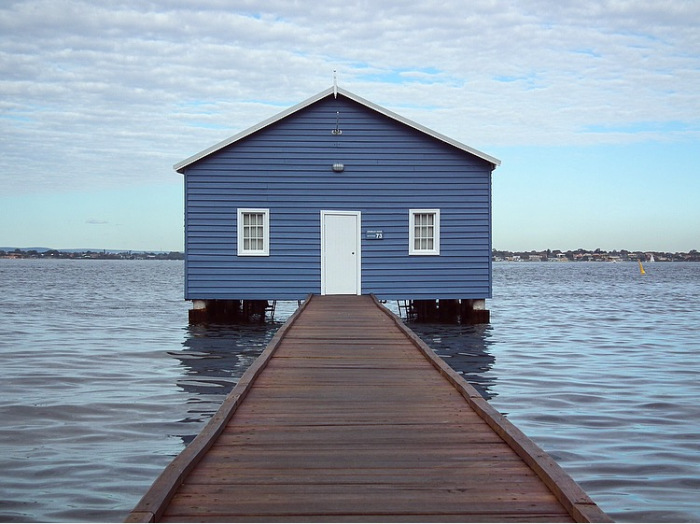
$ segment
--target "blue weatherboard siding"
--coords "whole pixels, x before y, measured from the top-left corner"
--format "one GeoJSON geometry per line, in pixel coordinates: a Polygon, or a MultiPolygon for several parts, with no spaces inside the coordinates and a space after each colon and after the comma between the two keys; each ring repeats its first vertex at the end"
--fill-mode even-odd
{"type": "Polygon", "coordinates": [[[186,233],[186,299],[262,299],[295,300],[321,291],[320,210],[349,210],[362,212],[362,294],[374,293],[381,299],[491,298],[491,173],[493,164],[421,132],[346,97],[328,96],[185,167],[186,233]],[[270,209],[270,257],[237,257],[237,208],[270,209]],[[441,254],[437,256],[408,256],[409,222],[408,210],[412,208],[435,208],[441,211],[441,254]],[[366,230],[383,230],[383,240],[365,240],[366,230]],[[346,167],[342,173],[333,173],[331,165],[340,162],[346,167]],[[332,135],[338,111],[341,135],[332,135]]]}

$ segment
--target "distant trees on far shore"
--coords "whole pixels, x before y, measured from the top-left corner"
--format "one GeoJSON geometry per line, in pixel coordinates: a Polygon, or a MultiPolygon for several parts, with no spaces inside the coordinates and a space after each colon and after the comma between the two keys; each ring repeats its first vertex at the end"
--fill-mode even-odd
{"type": "Polygon", "coordinates": [[[167,252],[116,251],[107,251],[109,250],[95,251],[90,250],[82,251],[76,250],[64,251],[52,249],[46,250],[41,250],[31,249],[25,250],[17,248],[8,250],[0,250],[0,258],[9,259],[77,259],[110,260],[184,260],[184,253],[175,251],[167,252]]]}
{"type": "Polygon", "coordinates": [[[576,250],[563,251],[550,249],[539,251],[534,250],[528,251],[510,251],[494,249],[492,253],[494,260],[525,261],[546,261],[555,260],[578,261],[606,261],[610,262],[625,261],[692,262],[700,262],[700,253],[695,249],[685,252],[639,251],[620,250],[606,251],[599,248],[588,250],[580,248],[576,250]]]}

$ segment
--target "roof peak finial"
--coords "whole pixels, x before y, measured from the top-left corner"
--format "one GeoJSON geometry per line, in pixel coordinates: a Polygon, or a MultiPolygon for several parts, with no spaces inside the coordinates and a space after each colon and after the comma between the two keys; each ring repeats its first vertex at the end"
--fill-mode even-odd
{"type": "Polygon", "coordinates": [[[337,83],[337,73],[335,69],[333,71],[333,90],[334,98],[337,98],[337,92],[338,88],[337,83]]]}

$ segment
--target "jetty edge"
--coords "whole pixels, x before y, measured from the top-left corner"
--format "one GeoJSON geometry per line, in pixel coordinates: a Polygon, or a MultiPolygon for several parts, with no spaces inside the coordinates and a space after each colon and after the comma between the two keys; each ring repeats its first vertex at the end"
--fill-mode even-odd
{"type": "MultiPolygon", "coordinates": [[[[393,475],[392,482],[402,484],[389,486],[399,490],[404,496],[408,490],[411,497],[421,498],[419,490],[424,489],[431,496],[427,500],[436,498],[434,493],[438,493],[445,499],[443,508],[438,508],[437,513],[430,509],[420,507],[413,512],[395,507],[386,508],[361,500],[354,502],[360,506],[344,514],[345,519],[383,521],[389,518],[393,520],[414,520],[410,517],[424,521],[439,520],[472,520],[561,521],[569,519],[580,522],[613,522],[610,518],[598,507],[575,481],[545,452],[527,437],[494,408],[471,386],[441,359],[397,317],[382,305],[375,297],[364,296],[320,297],[310,295],[299,308],[278,331],[258,359],[250,366],[241,379],[197,437],[169,464],[128,516],[125,522],[151,522],[169,518],[166,511],[180,489],[187,489],[186,479],[202,461],[212,463],[212,459],[206,457],[221,435],[237,430],[237,423],[231,419],[239,412],[238,422],[246,429],[247,412],[265,411],[258,401],[257,409],[246,409],[245,401],[292,329],[307,312],[310,319],[305,319],[307,332],[306,339],[297,335],[289,337],[291,341],[282,352],[287,356],[276,361],[294,362],[292,366],[298,373],[300,360],[291,357],[288,346],[306,347],[304,340],[321,340],[319,345],[326,354],[329,347],[340,347],[343,343],[333,342],[317,323],[315,319],[330,315],[336,315],[329,323],[332,327],[331,331],[343,330],[352,325],[357,333],[367,333],[362,335],[354,335],[352,344],[365,343],[371,338],[371,352],[375,355],[381,355],[382,343],[397,347],[396,338],[388,340],[385,331],[399,332],[404,340],[401,351],[407,351],[407,346],[420,355],[421,366],[394,370],[394,378],[381,384],[390,399],[403,397],[404,406],[399,406],[396,412],[411,410],[414,402],[416,406],[416,413],[411,413],[410,422],[393,420],[383,423],[366,423],[367,415],[361,415],[364,426],[357,422],[357,413],[348,415],[354,422],[344,421],[333,428],[337,437],[352,428],[357,432],[351,437],[356,439],[358,434],[364,435],[380,428],[401,435],[397,445],[393,443],[389,453],[391,459],[398,457],[405,443],[420,438],[420,431],[427,429],[434,435],[445,430],[451,430],[449,441],[458,432],[460,441],[457,449],[451,448],[444,452],[438,447],[442,444],[438,438],[425,449],[417,448],[412,451],[421,454],[425,451],[425,462],[431,462],[434,453],[440,459],[433,475],[454,474],[454,468],[449,471],[444,468],[456,466],[460,475],[458,489],[447,489],[443,486],[426,485],[430,480],[421,481],[425,471],[412,464],[416,455],[409,455],[409,460],[399,457],[400,464],[409,463],[411,475],[400,477],[402,470],[396,469],[394,465],[386,466],[387,470],[371,468],[371,472],[355,464],[356,458],[351,459],[353,466],[364,475],[393,475]],[[431,427],[429,422],[420,426],[415,423],[416,417],[428,419],[425,403],[420,404],[420,399],[411,397],[429,398],[433,390],[433,377],[437,377],[438,382],[452,391],[452,396],[463,399],[459,402],[470,409],[453,409],[455,404],[450,404],[448,408],[440,408],[435,427],[431,427]],[[402,383],[404,374],[414,376],[418,374],[427,378],[421,382],[424,386],[430,382],[430,387],[424,387],[414,395],[415,384],[401,384],[408,393],[388,388],[399,378],[402,383]],[[530,492],[524,481],[532,483],[531,479],[526,479],[522,470],[528,470],[531,477],[546,487],[547,495],[543,495],[544,490],[536,486],[530,492]],[[524,464],[512,480],[507,479],[521,462],[524,464]],[[475,492],[479,503],[469,502],[470,490],[475,492]],[[492,436],[486,436],[482,429],[474,424],[477,419],[492,436]],[[369,328],[370,317],[381,324],[369,328]],[[518,463],[505,456],[505,447],[518,463]],[[446,415],[443,409],[448,409],[459,413],[446,415]],[[554,501],[561,507],[561,511],[553,509],[554,501]],[[502,465],[503,471],[499,477],[498,470],[502,465]],[[466,457],[470,452],[479,456],[466,457]],[[459,511],[454,510],[456,502],[459,507],[459,511]],[[532,501],[527,500],[528,495],[532,497],[532,501]],[[308,312],[313,304],[313,311],[308,312]],[[491,475],[494,480],[489,482],[491,475]]],[[[185,494],[184,499],[193,500],[198,506],[196,512],[185,519],[182,515],[170,514],[176,520],[225,521],[242,520],[247,521],[254,520],[273,521],[288,520],[292,521],[307,520],[335,521],[343,516],[337,513],[313,514],[302,514],[298,512],[300,501],[290,501],[297,510],[286,510],[280,513],[253,514],[237,510],[227,513],[221,509],[221,504],[245,504],[240,497],[231,497],[230,487],[213,485],[214,498],[208,499],[199,495],[185,494]],[[209,511],[204,507],[206,500],[213,500],[218,509],[209,511]]],[[[292,455],[291,460],[297,460],[299,450],[310,456],[320,447],[308,445],[310,434],[319,427],[330,429],[332,424],[326,425],[314,418],[309,426],[290,425],[278,427],[280,434],[278,443],[293,438],[289,428],[300,430],[295,436],[302,441],[284,445],[284,449],[276,448],[275,452],[292,455]]],[[[354,364],[346,360],[335,361],[330,368],[317,358],[305,362],[311,362],[312,372],[316,376],[323,377],[322,381],[333,381],[324,374],[329,369],[338,370],[352,369],[352,378],[366,374],[376,376],[392,372],[383,368],[388,365],[385,357],[378,369],[364,363],[354,364]]],[[[348,503],[346,494],[338,495],[343,490],[334,490],[332,477],[326,477],[318,484],[313,484],[317,488],[322,487],[323,495],[316,495],[323,500],[312,502],[327,508],[333,502],[326,500],[335,493],[342,499],[339,504],[347,509],[348,503]]],[[[264,421],[264,432],[276,429],[267,425],[277,423],[265,421],[276,417],[265,413],[257,413],[258,419],[264,421]]],[[[344,451],[349,453],[353,450],[324,448],[320,454],[330,451],[331,460],[344,451]]],[[[338,391],[342,394],[351,388],[339,389],[336,385],[326,383],[324,391],[338,391]]],[[[272,382],[268,377],[259,389],[270,391],[270,386],[285,387],[272,382]]],[[[277,402],[282,399],[286,407],[291,399],[276,395],[271,402],[277,402]]],[[[283,365],[276,362],[271,371],[273,379],[283,365]]],[[[302,411],[291,409],[292,413],[282,413],[282,417],[286,420],[302,411]]],[[[369,496],[377,489],[378,483],[370,480],[370,486],[359,486],[371,489],[369,496]]],[[[379,449],[382,454],[387,454],[387,442],[383,440],[379,449]]],[[[353,483],[347,484],[345,489],[357,489],[357,480],[353,477],[353,483]]],[[[392,418],[386,411],[386,406],[378,408],[384,418],[392,418]]],[[[218,461],[227,459],[219,451],[216,455],[217,467],[221,467],[218,461]]],[[[257,487],[256,496],[264,496],[265,486],[257,487]]],[[[363,442],[371,440],[375,445],[378,440],[373,437],[362,436],[363,442]]],[[[316,456],[313,467],[330,467],[318,466],[318,462],[326,464],[316,456]]],[[[317,391],[310,391],[315,401],[319,401],[317,391]]],[[[277,492],[274,502],[279,504],[281,496],[277,492]]],[[[235,463],[230,470],[234,476],[237,472],[235,463]]],[[[330,446],[334,443],[324,441],[318,445],[330,446]]],[[[360,384],[353,391],[361,391],[365,388],[360,384]]],[[[276,484],[269,489],[279,491],[280,487],[276,484]]],[[[237,449],[229,445],[227,453],[237,449]]],[[[350,348],[356,353],[359,345],[350,348]]],[[[309,466],[304,466],[306,474],[310,471],[309,466]]],[[[347,442],[348,437],[342,436],[342,442],[347,442]]],[[[371,399],[366,408],[371,411],[371,399]]],[[[397,362],[398,367],[406,365],[402,362],[397,362]]],[[[242,487],[238,484],[234,488],[239,491],[242,487]]],[[[252,398],[259,398],[261,394],[257,393],[252,398]]],[[[319,469],[320,473],[326,473],[326,469],[319,469]]],[[[262,471],[263,476],[271,470],[262,471]]],[[[338,462],[343,463],[343,459],[338,457],[338,462]]],[[[205,487],[212,488],[207,481],[205,487]]],[[[247,425],[247,432],[253,426],[247,425]]],[[[294,473],[295,479],[292,484],[298,482],[294,473]]],[[[427,440],[421,440],[423,446],[427,440]]],[[[390,356],[392,362],[397,360],[390,356]]],[[[285,462],[285,468],[290,466],[285,462]]],[[[339,474],[337,468],[334,474],[339,474]]]]}

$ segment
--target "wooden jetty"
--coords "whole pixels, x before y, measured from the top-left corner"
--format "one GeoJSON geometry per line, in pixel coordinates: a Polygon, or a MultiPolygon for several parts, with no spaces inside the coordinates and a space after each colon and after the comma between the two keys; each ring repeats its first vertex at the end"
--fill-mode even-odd
{"type": "Polygon", "coordinates": [[[251,366],[203,431],[164,471],[126,519],[132,522],[169,521],[308,521],[341,522],[422,521],[547,521],[612,522],[554,460],[502,416],[398,319],[371,296],[312,296],[289,319],[256,362],[251,366]]]}

